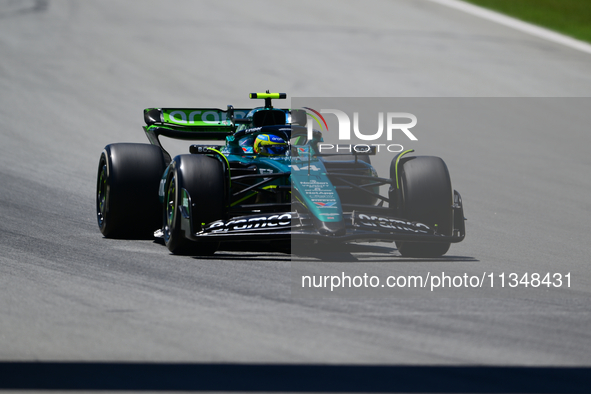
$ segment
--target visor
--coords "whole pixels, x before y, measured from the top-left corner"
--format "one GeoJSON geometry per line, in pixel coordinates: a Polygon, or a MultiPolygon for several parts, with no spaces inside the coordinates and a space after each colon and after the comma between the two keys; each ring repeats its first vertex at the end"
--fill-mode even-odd
{"type": "Polygon", "coordinates": [[[261,153],[269,155],[278,155],[283,154],[286,152],[287,148],[287,144],[276,144],[272,145],[261,145],[260,147],[261,153]]]}

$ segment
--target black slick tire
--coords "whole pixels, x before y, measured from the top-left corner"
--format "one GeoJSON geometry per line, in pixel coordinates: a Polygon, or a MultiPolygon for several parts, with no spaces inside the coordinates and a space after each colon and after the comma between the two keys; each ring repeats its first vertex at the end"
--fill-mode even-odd
{"type": "Polygon", "coordinates": [[[203,155],[194,155],[180,155],[175,157],[170,166],[164,189],[164,238],[166,246],[173,254],[206,256],[214,254],[219,246],[219,242],[193,242],[187,237],[186,230],[195,233],[201,230],[203,225],[223,218],[225,211],[225,179],[222,163],[217,159],[203,155]],[[188,218],[182,219],[185,214],[188,218]],[[183,228],[183,219],[186,223],[183,228]],[[187,201],[182,200],[187,197],[187,201]]]}
{"type": "Polygon", "coordinates": [[[159,183],[164,171],[165,166],[162,152],[160,148],[151,144],[119,143],[107,145],[100,156],[97,176],[96,203],[97,219],[100,231],[106,238],[116,238],[137,239],[152,238],[154,231],[161,227],[161,207],[158,196],[159,183]]]}
{"type": "MultiPolygon", "coordinates": [[[[398,173],[401,200],[399,204],[398,216],[404,219],[423,223],[435,229],[439,234],[451,235],[453,228],[453,192],[449,172],[446,165],[441,158],[429,156],[411,157],[399,164],[398,173]]],[[[397,241],[396,245],[400,254],[405,257],[429,258],[442,256],[449,250],[450,242],[439,243],[411,242],[401,242],[397,241]]],[[[395,173],[390,175],[394,181],[395,173]]]]}

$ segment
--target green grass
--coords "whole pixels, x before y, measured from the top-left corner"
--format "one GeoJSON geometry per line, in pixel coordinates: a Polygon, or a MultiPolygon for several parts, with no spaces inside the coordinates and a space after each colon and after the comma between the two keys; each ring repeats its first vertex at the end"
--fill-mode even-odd
{"type": "Polygon", "coordinates": [[[465,0],[465,1],[509,15],[521,20],[545,27],[584,41],[591,42],[591,0],[465,0]]]}

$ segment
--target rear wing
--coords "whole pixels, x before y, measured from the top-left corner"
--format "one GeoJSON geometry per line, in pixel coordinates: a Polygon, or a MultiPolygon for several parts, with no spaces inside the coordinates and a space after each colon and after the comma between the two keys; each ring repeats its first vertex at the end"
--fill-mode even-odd
{"type": "Polygon", "coordinates": [[[149,108],[144,110],[144,119],[147,125],[144,129],[148,136],[148,138],[153,144],[160,145],[157,141],[158,135],[163,135],[170,138],[188,140],[223,140],[234,132],[236,122],[246,118],[246,116],[251,109],[235,109],[231,106],[228,106],[228,110],[223,110],[215,108],[198,108],[194,109],[182,108],[149,108]]]}
{"type": "Polygon", "coordinates": [[[191,127],[195,127],[195,131],[223,131],[232,126],[232,121],[236,119],[245,119],[247,114],[253,109],[235,109],[229,105],[227,110],[223,110],[215,108],[198,108],[194,109],[184,108],[149,108],[144,110],[144,119],[148,127],[157,124],[164,124],[191,127]]]}
{"type": "Polygon", "coordinates": [[[166,161],[170,162],[171,158],[162,145],[159,140],[160,135],[175,139],[194,141],[203,140],[207,141],[218,140],[223,140],[234,133],[235,129],[235,122],[246,118],[246,116],[252,109],[235,109],[230,105],[226,111],[215,108],[149,108],[144,110],[144,119],[146,124],[143,128],[150,143],[161,148],[165,156],[166,161]]]}
{"type": "MultiPolygon", "coordinates": [[[[236,130],[236,125],[252,123],[252,119],[247,119],[247,115],[253,108],[238,108],[228,105],[227,110],[212,108],[148,108],[144,110],[144,119],[147,126],[143,127],[150,142],[161,148],[166,158],[170,161],[170,156],[164,149],[159,140],[160,135],[175,139],[195,141],[202,140],[224,140],[229,136],[233,135],[236,130]]],[[[256,99],[265,99],[265,109],[274,109],[271,105],[271,99],[284,99],[288,96],[283,93],[267,93],[251,93],[250,97],[256,99]]],[[[286,115],[290,113],[290,109],[281,109],[286,115]]]]}

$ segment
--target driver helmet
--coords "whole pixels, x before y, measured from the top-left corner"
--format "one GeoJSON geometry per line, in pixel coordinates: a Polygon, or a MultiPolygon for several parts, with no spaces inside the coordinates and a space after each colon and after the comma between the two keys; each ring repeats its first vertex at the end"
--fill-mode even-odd
{"type": "Polygon", "coordinates": [[[270,134],[259,134],[256,138],[254,144],[254,149],[255,153],[266,156],[271,156],[284,155],[288,149],[288,145],[283,138],[270,134]]]}

